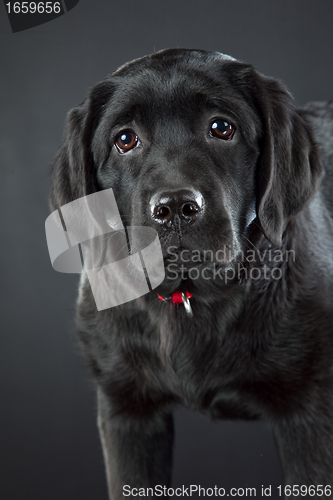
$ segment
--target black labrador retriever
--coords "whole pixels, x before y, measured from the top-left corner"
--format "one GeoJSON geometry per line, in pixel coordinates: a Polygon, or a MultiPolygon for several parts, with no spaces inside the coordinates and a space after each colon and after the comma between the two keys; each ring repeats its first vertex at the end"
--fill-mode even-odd
{"type": "Polygon", "coordinates": [[[215,52],[171,48],[130,62],[92,88],[86,100],[69,113],[62,147],[54,160],[51,206],[55,210],[71,201],[112,188],[124,226],[152,227],[158,232],[166,277],[155,290],[127,303],[98,311],[85,272],[82,276],[77,307],[78,334],[98,388],[98,422],[105,459],[110,499],[136,496],[138,490],[122,488],[153,488],[157,485],[170,486],[173,431],[172,409],[177,403],[216,418],[266,419],[273,428],[283,468],[285,484],[295,488],[285,492],[287,497],[331,497],[333,481],[333,195],[333,104],[315,102],[297,110],[292,97],[282,84],[257,72],[252,66],[215,52]]]}

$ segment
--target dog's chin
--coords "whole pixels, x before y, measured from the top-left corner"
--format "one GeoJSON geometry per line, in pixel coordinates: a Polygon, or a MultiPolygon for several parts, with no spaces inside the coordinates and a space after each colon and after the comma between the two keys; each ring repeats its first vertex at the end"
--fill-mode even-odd
{"type": "Polygon", "coordinates": [[[242,285],[244,281],[242,273],[238,271],[235,263],[198,263],[194,264],[188,263],[186,265],[173,262],[170,263],[166,258],[165,263],[165,280],[154,290],[163,297],[168,299],[176,291],[190,294],[197,299],[210,302],[213,298],[220,298],[231,292],[231,290],[237,288],[242,285]]]}

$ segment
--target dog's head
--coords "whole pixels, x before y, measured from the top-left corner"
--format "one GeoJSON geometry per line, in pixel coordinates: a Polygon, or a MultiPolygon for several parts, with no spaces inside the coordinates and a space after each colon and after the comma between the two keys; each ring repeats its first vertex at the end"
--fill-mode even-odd
{"type": "Polygon", "coordinates": [[[314,193],[323,172],[309,126],[296,110],[291,96],[280,82],[257,73],[253,67],[219,53],[172,48],[128,63],[93,88],[85,101],[68,115],[63,145],[54,161],[54,182],[50,201],[54,208],[96,191],[112,187],[124,225],[151,226],[157,229],[165,258],[172,257],[179,265],[179,256],[187,252],[185,260],[202,264],[205,251],[223,252],[222,264],[228,267],[247,246],[255,227],[274,245],[280,245],[288,221],[304,207],[314,193]]]}

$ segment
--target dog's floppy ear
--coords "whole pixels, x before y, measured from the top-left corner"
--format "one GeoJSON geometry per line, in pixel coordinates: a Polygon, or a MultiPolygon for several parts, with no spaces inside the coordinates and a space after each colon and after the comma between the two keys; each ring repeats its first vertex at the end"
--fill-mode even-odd
{"type": "Polygon", "coordinates": [[[106,80],[98,84],[92,89],[89,95],[83,103],[69,112],[67,116],[63,138],[63,143],[56,156],[53,161],[52,168],[52,177],[53,183],[50,198],[50,206],[54,210],[74,200],[92,193],[97,190],[96,179],[96,174],[91,147],[92,139],[95,131],[105,107],[106,102],[110,99],[112,92],[111,82],[106,80]]]}
{"type": "Polygon", "coordinates": [[[283,232],[289,219],[300,211],[313,196],[322,177],[323,171],[318,151],[309,126],[300,113],[296,110],[293,98],[279,81],[256,74],[259,81],[258,88],[261,94],[260,99],[260,111],[263,124],[263,136],[261,146],[261,157],[258,172],[258,186],[257,213],[263,233],[273,243],[277,245],[281,244],[283,232]]]}

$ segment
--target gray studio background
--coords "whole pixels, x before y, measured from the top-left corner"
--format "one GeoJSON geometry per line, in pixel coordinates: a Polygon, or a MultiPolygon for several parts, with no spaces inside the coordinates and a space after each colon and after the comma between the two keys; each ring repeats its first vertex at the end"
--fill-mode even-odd
{"type": "MultiPolygon", "coordinates": [[[[93,387],[72,334],[72,321],[78,276],[57,273],[51,268],[44,235],[44,221],[48,215],[49,165],[61,141],[62,129],[66,112],[82,100],[90,87],[124,62],[167,47],[201,48],[221,51],[255,65],[262,72],[281,79],[286,83],[300,105],[310,100],[333,99],[333,2],[329,0],[260,0],[150,1],[80,0],[79,4],[67,14],[47,24],[15,34],[11,32],[4,5],[0,6],[1,93],[0,98],[1,235],[0,437],[0,499],[6,500],[103,500],[107,498],[102,456],[95,419],[96,407],[93,387]]],[[[195,484],[229,487],[272,485],[274,489],[282,480],[273,440],[269,430],[261,423],[212,422],[180,409],[176,414],[174,486],[195,484]]]]}

